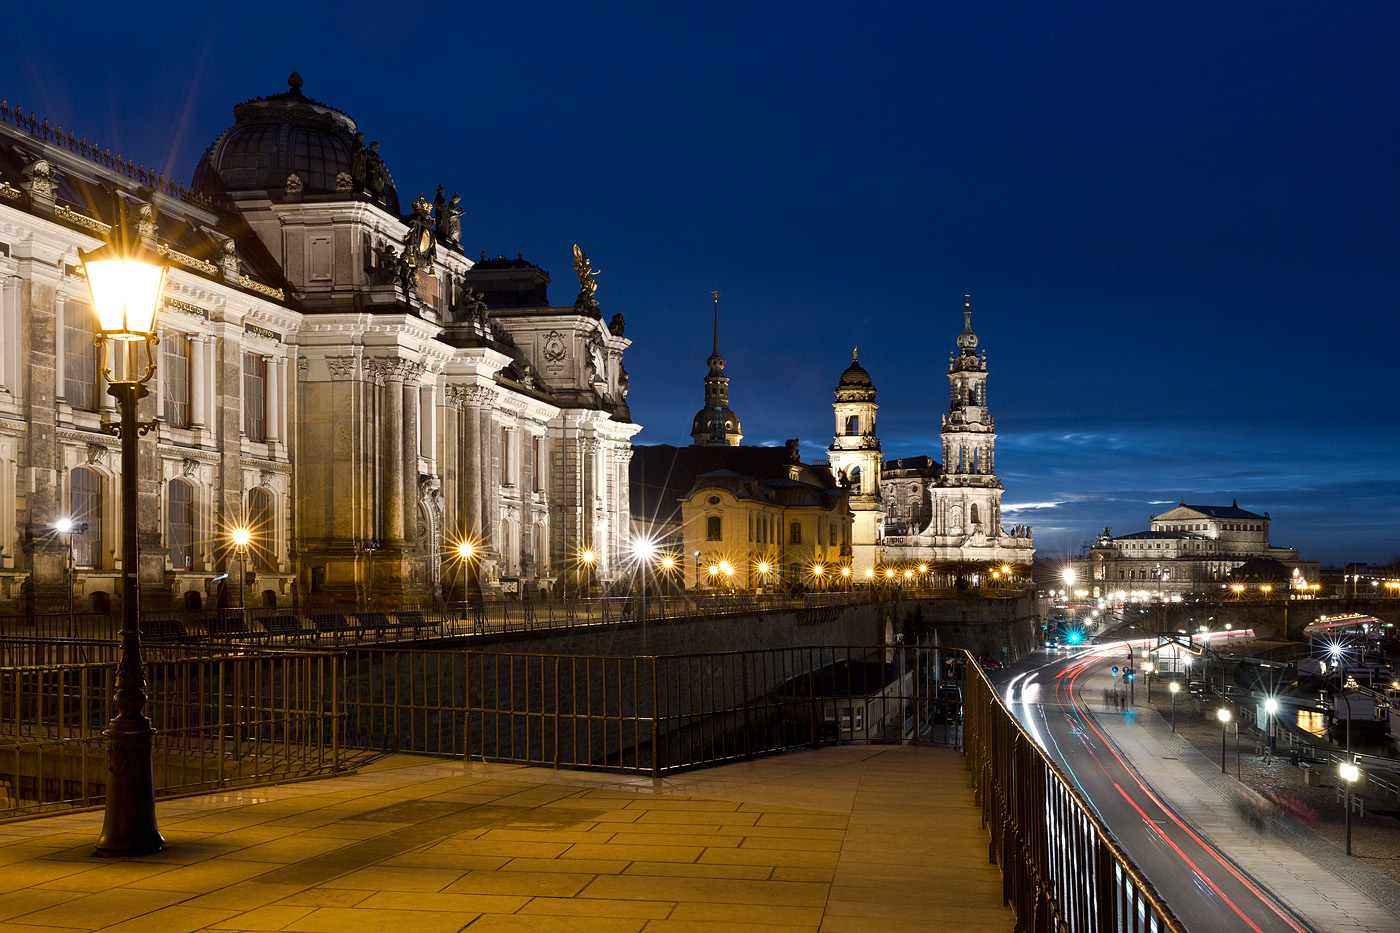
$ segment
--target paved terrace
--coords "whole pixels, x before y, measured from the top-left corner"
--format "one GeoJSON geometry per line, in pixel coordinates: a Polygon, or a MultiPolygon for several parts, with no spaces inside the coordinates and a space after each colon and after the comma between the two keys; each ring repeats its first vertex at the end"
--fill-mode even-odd
{"type": "Polygon", "coordinates": [[[0,826],[0,927],[8,931],[123,930],[158,933],[207,929],[341,933],[365,931],[722,931],[1012,930],[1014,916],[1001,902],[1000,870],[987,863],[987,843],[961,753],[924,747],[848,746],[796,752],[674,776],[665,781],[395,755],[346,777],[165,801],[157,806],[168,850],[142,859],[100,860],[91,855],[101,824],[101,812],[73,813],[0,826]]]}

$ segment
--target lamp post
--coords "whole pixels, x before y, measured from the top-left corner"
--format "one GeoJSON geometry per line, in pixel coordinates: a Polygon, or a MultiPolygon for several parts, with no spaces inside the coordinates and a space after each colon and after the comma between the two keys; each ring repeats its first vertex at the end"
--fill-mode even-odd
{"type": "Polygon", "coordinates": [[[1145,680],[1147,692],[1147,702],[1151,704],[1151,691],[1152,675],[1155,669],[1155,664],[1151,661],[1143,661],[1140,666],[1145,676],[1145,680]]]}
{"type": "Polygon", "coordinates": [[[167,270],[163,257],[125,238],[118,223],[111,243],[80,255],[98,319],[98,346],[111,342],[113,357],[126,356],[121,379],[116,379],[104,352],[100,361],[108,392],[116,400],[121,418],[117,426],[121,447],[121,514],[122,604],[119,658],[115,679],[115,713],[106,731],[108,762],[104,823],[96,849],[99,855],[126,856],[150,854],[165,847],[156,822],[152,747],[154,728],[143,712],[147,700],[141,650],[137,516],[138,431],[144,435],[152,425],[137,422],[137,403],[149,393],[146,386],[154,373],[158,340],[154,324],[167,270]],[[138,344],[147,345],[146,371],[139,375],[138,344]]]}
{"type": "Polygon", "coordinates": [[[1274,720],[1279,707],[1277,699],[1273,697],[1268,697],[1265,701],[1265,711],[1267,715],[1265,734],[1266,747],[1272,752],[1275,747],[1275,740],[1274,736],[1276,731],[1274,724],[1274,720]]]}
{"type": "Polygon", "coordinates": [[[246,612],[246,597],[245,593],[247,566],[247,554],[251,539],[251,531],[245,527],[234,528],[232,535],[232,539],[239,558],[240,571],[239,586],[239,602],[240,610],[246,612]]]}
{"type": "Polygon", "coordinates": [[[1231,718],[1231,711],[1227,708],[1223,707],[1218,710],[1218,717],[1222,725],[1222,751],[1221,764],[1222,774],[1226,773],[1226,737],[1228,724],[1231,718]]]}
{"type": "Polygon", "coordinates": [[[1352,855],[1351,816],[1351,789],[1353,782],[1359,778],[1359,768],[1351,761],[1341,763],[1339,770],[1341,778],[1345,781],[1345,798],[1344,802],[1346,813],[1345,819],[1346,837],[1346,852],[1348,856],[1352,855]]]}
{"type": "Polygon", "coordinates": [[[1169,690],[1171,694],[1171,724],[1172,732],[1176,733],[1175,722],[1175,711],[1176,697],[1180,690],[1180,684],[1174,680],[1169,683],[1169,690]]]}
{"type": "Polygon", "coordinates": [[[67,560],[66,567],[69,637],[74,639],[77,635],[73,607],[73,592],[75,561],[73,548],[72,535],[76,533],[85,533],[89,527],[87,523],[74,523],[69,517],[62,517],[55,524],[55,530],[66,539],[67,547],[67,560]]]}

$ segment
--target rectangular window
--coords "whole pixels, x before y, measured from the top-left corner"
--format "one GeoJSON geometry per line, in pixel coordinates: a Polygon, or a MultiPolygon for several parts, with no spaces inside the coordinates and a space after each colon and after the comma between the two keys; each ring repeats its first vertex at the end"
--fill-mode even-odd
{"type": "Polygon", "coordinates": [[[502,428],[500,433],[501,443],[501,483],[504,485],[511,485],[510,440],[510,433],[508,429],[502,428]]]}
{"type": "Polygon", "coordinates": [[[533,436],[532,441],[533,483],[533,491],[538,492],[543,490],[544,461],[542,454],[542,439],[538,436],[533,436]]]}
{"type": "Polygon", "coordinates": [[[719,516],[709,516],[707,519],[707,540],[712,541],[718,541],[722,540],[722,518],[719,516]]]}
{"type": "Polygon", "coordinates": [[[101,569],[102,563],[101,542],[102,538],[101,515],[102,476],[94,470],[80,467],[72,472],[70,482],[70,513],[76,529],[71,535],[71,544],[75,568],[92,570],[101,569]]]}
{"type": "Polygon", "coordinates": [[[166,422],[174,427],[187,428],[190,423],[190,341],[186,335],[172,331],[163,340],[163,409],[166,422]]]}
{"type": "Polygon", "coordinates": [[[249,440],[260,443],[266,440],[266,360],[258,353],[244,353],[244,433],[249,440]]]}
{"type": "Polygon", "coordinates": [[[800,522],[791,522],[789,532],[789,544],[795,545],[802,543],[802,527],[800,522]]]}
{"type": "Polygon", "coordinates": [[[68,301],[65,305],[64,322],[65,399],[72,408],[90,411],[98,411],[98,351],[95,341],[96,336],[94,315],[87,305],[68,301]]]}
{"type": "Polygon", "coordinates": [[[189,571],[192,565],[193,516],[192,511],[192,485],[185,481],[176,479],[170,483],[168,489],[168,536],[169,552],[172,569],[178,571],[189,571]]]}

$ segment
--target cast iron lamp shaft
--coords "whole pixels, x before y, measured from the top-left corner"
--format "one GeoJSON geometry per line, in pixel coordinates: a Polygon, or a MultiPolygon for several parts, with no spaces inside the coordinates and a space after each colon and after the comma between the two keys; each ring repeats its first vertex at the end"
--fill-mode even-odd
{"type": "MultiPolygon", "coordinates": [[[[107,392],[116,399],[120,413],[121,469],[122,605],[119,660],[116,674],[114,704],[117,710],[106,731],[108,768],[103,830],[97,846],[99,854],[118,856],[145,855],[165,847],[156,822],[152,745],[154,729],[143,711],[147,700],[140,639],[137,510],[138,431],[137,404],[148,393],[143,382],[126,381],[109,384],[107,392]]],[[[135,353],[129,346],[127,373],[132,373],[135,353]]]]}

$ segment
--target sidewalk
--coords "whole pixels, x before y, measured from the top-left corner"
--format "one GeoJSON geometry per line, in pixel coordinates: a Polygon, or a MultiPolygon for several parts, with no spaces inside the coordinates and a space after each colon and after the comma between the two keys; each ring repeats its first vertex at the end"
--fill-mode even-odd
{"type": "MultiPolygon", "coordinates": [[[[1233,862],[1254,877],[1276,897],[1315,928],[1328,933],[1394,933],[1400,925],[1400,886],[1346,855],[1308,829],[1275,818],[1261,829],[1251,824],[1237,804],[1244,799],[1243,786],[1171,729],[1169,722],[1139,697],[1139,705],[1125,713],[1096,701],[1084,704],[1141,776],[1176,813],[1216,844],[1233,862]]],[[[1112,679],[1106,671],[1089,679],[1079,692],[1084,701],[1094,701],[1112,679]]]]}
{"type": "Polygon", "coordinates": [[[143,859],[101,860],[91,855],[103,818],[99,811],[0,825],[0,927],[8,931],[112,931],[281,930],[317,933],[487,931],[802,931],[923,930],[1010,931],[1014,916],[1001,902],[1001,872],[987,861],[987,842],[961,753],[929,748],[850,746],[795,752],[659,780],[395,755],[347,777],[161,802],[157,810],[168,850],[143,859]]]}

